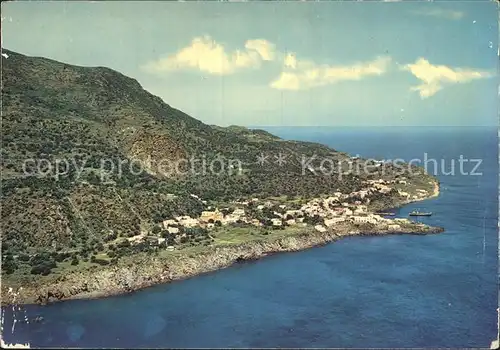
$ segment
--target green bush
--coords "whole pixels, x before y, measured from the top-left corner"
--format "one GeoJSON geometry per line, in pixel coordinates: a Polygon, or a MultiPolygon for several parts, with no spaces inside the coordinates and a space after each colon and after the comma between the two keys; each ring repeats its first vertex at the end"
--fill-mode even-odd
{"type": "Polygon", "coordinates": [[[95,258],[93,261],[93,262],[98,264],[101,265],[109,265],[109,262],[106,260],[105,259],[95,258]]]}
{"type": "Polygon", "coordinates": [[[46,261],[34,266],[33,266],[31,270],[31,274],[38,274],[43,275],[45,276],[50,274],[52,269],[53,268],[57,267],[56,263],[54,262],[46,261]]]}
{"type": "Polygon", "coordinates": [[[12,255],[13,254],[8,253],[7,254],[4,258],[4,260],[2,263],[2,272],[5,272],[6,274],[10,274],[14,272],[18,267],[12,255]]]}

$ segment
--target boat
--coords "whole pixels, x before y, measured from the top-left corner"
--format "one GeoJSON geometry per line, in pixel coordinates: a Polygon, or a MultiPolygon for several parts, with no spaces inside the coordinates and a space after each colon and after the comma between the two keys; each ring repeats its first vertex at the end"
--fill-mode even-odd
{"type": "Polygon", "coordinates": [[[423,212],[417,211],[413,211],[409,213],[409,216],[431,216],[432,214],[432,212],[423,212]]]}

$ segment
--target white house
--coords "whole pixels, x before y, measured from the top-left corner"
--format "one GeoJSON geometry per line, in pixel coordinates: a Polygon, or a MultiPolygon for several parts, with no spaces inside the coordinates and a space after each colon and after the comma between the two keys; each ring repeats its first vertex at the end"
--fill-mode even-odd
{"type": "Polygon", "coordinates": [[[327,229],[323,226],[321,225],[317,225],[314,227],[317,231],[321,232],[325,232],[326,230],[327,229]]]}
{"type": "Polygon", "coordinates": [[[282,226],[282,220],[278,218],[272,218],[271,221],[273,226],[282,226]]]}
{"type": "Polygon", "coordinates": [[[175,234],[179,233],[179,228],[175,227],[168,227],[167,230],[170,234],[175,234]]]}
{"type": "Polygon", "coordinates": [[[177,221],[172,219],[167,219],[169,220],[164,220],[162,223],[164,228],[166,229],[171,226],[176,226],[178,225],[177,221]]]}
{"type": "Polygon", "coordinates": [[[192,218],[189,216],[183,216],[175,218],[178,220],[178,221],[180,225],[187,227],[194,227],[198,225],[199,224],[198,219],[192,218]]]}
{"type": "Polygon", "coordinates": [[[233,212],[233,213],[230,214],[233,216],[244,216],[245,214],[245,213],[244,209],[240,208],[236,208],[233,212]]]}
{"type": "Polygon", "coordinates": [[[377,222],[377,220],[372,217],[368,216],[354,216],[352,217],[355,223],[369,223],[376,224],[377,222]]]}
{"type": "Polygon", "coordinates": [[[325,218],[324,222],[327,227],[329,227],[337,223],[344,222],[346,221],[346,218],[344,217],[336,217],[338,218],[326,219],[325,218]]]}

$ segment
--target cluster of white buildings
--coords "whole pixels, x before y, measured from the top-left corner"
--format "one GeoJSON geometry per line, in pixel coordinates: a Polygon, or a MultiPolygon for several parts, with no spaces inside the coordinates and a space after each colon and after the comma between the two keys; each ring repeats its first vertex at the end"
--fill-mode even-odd
{"type": "Polygon", "coordinates": [[[244,208],[237,208],[232,212],[225,215],[217,208],[214,210],[208,211],[203,211],[199,217],[195,218],[188,216],[178,216],[173,219],[164,220],[162,223],[163,228],[173,235],[179,233],[179,228],[182,227],[190,228],[197,227],[201,227],[209,229],[213,228],[219,221],[221,225],[233,224],[239,222],[249,223],[258,226],[262,225],[258,220],[254,220],[247,218],[244,208]]]}
{"type": "MultiPolygon", "coordinates": [[[[382,216],[368,212],[367,205],[357,201],[353,204],[344,201],[355,195],[359,195],[359,192],[354,192],[349,195],[336,192],[332,196],[325,198],[316,198],[303,205],[298,209],[287,210],[281,213],[274,211],[274,214],[279,217],[271,219],[273,226],[280,226],[284,224],[291,225],[301,224],[305,225],[304,220],[307,217],[313,217],[317,216],[323,219],[324,225],[315,225],[316,230],[323,232],[328,228],[344,222],[383,224],[390,225],[389,229],[400,230],[400,225],[392,220],[383,218],[382,216]]],[[[285,205],[281,205],[279,209],[285,209],[285,205]]],[[[258,206],[259,210],[265,208],[258,206]]],[[[370,203],[367,198],[366,203],[370,203]]]]}
{"type": "MultiPolygon", "coordinates": [[[[275,217],[269,219],[273,226],[294,225],[306,225],[305,218],[319,216],[324,224],[314,226],[316,230],[323,232],[328,228],[346,222],[356,223],[383,224],[390,230],[399,230],[406,219],[386,219],[379,215],[368,212],[367,206],[370,202],[369,196],[377,192],[387,194],[393,187],[389,185],[397,183],[406,184],[406,179],[388,181],[381,179],[377,180],[368,180],[364,182],[364,189],[348,194],[337,192],[326,198],[315,198],[303,205],[298,209],[287,209],[286,204],[276,205],[268,201],[253,207],[261,211],[267,208],[275,208],[273,212],[275,217]],[[349,198],[352,202],[353,197],[357,198],[354,203],[349,203],[349,198]]],[[[218,209],[203,211],[199,217],[195,218],[188,216],[178,216],[174,218],[165,220],[161,224],[163,229],[174,235],[180,234],[181,227],[189,228],[200,227],[210,229],[217,225],[225,225],[234,224],[239,222],[259,226],[263,225],[259,220],[248,218],[243,206],[256,205],[259,201],[258,197],[245,201],[231,202],[240,206],[225,215],[218,209]]],[[[428,192],[424,190],[417,190],[417,194],[412,196],[406,192],[398,190],[400,196],[414,199],[427,196],[428,192]]],[[[148,232],[142,232],[138,235],[127,239],[132,242],[142,242],[148,236],[148,232]]],[[[206,203],[199,197],[192,194],[192,197],[206,203]]],[[[158,243],[164,242],[165,238],[158,238],[158,243]]]]}

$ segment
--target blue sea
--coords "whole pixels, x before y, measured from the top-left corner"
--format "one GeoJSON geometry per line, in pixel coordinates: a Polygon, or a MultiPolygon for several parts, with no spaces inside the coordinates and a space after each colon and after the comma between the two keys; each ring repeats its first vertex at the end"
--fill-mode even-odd
{"type": "Polygon", "coordinates": [[[283,138],[319,142],[352,154],[383,159],[436,159],[438,163],[437,175],[441,183],[440,197],[408,205],[396,211],[398,216],[405,217],[412,210],[432,211],[434,215],[418,220],[446,228],[443,234],[423,236],[352,237],[321,247],[300,252],[281,254],[179,282],[153,287],[127,295],[96,300],[69,301],[46,306],[26,306],[27,317],[44,316],[41,323],[17,324],[12,334],[12,312],[7,308],[3,336],[7,342],[31,343],[33,347],[353,347],[361,348],[376,347],[488,347],[497,334],[498,280],[498,136],[495,128],[297,128],[266,128],[283,138]],[[461,157],[468,160],[461,175],[458,162],[461,157]],[[476,175],[469,174],[477,163],[474,159],[482,160],[476,175]],[[455,159],[455,175],[444,175],[451,172],[451,161],[455,159]]]}

